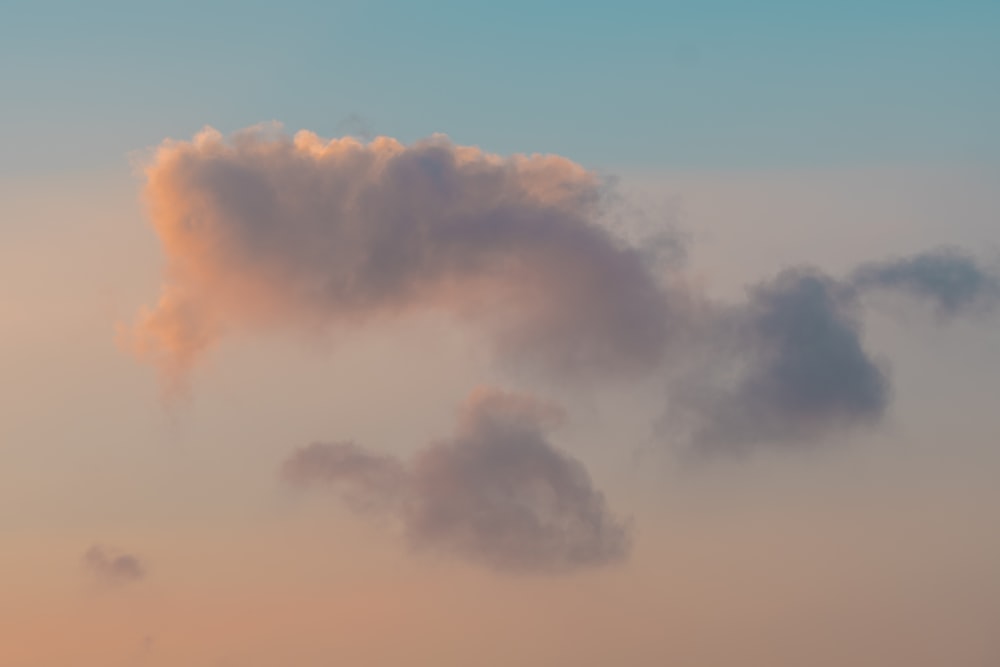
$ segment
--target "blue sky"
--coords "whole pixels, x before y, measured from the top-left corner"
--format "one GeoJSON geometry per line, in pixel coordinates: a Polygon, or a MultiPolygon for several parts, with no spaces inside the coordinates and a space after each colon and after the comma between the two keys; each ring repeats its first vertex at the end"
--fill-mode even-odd
{"type": "Polygon", "coordinates": [[[128,152],[158,143],[164,136],[187,137],[206,123],[227,131],[269,119],[335,136],[354,113],[375,131],[409,141],[438,131],[497,152],[557,152],[590,166],[676,168],[771,168],[832,165],[994,162],[1000,143],[995,121],[1000,115],[1000,3],[936,2],[747,3],[714,1],[697,3],[409,2],[165,3],[158,8],[127,2],[7,2],[0,28],[0,81],[4,99],[0,167],[5,173],[121,167],[128,152]]]}

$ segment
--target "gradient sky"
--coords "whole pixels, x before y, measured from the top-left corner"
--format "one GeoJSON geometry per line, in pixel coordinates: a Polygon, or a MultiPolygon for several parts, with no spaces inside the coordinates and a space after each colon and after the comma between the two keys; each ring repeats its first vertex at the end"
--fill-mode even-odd
{"type": "MultiPolygon", "coordinates": [[[[249,289],[257,314],[207,283],[184,283],[191,304],[240,319],[193,364],[181,397],[165,395],[161,373],[129,343],[143,308],[152,308],[190,246],[163,242],[171,220],[144,205],[143,186],[172,174],[155,148],[168,138],[186,142],[208,125],[227,135],[272,120],[325,137],[386,135],[408,146],[437,132],[491,154],[556,154],[612,180],[613,226],[642,257],[672,239],[671,289],[721,314],[778,301],[774,277],[787,267],[813,266],[847,286],[856,267],[956,247],[993,279],[1000,261],[1000,4],[987,2],[697,3],[177,2],[154,7],[132,2],[8,2],[0,9],[0,667],[308,667],[326,665],[740,667],[993,667],[1000,663],[1000,457],[996,398],[1000,393],[1000,309],[984,307],[953,317],[906,295],[875,294],[863,314],[859,338],[892,383],[879,419],[841,430],[838,415],[751,440],[746,426],[723,444],[736,455],[692,456],[664,414],[664,401],[691,397],[660,375],[573,381],[535,375],[493,353],[507,339],[468,315],[468,295],[421,293],[412,316],[330,331],[312,321],[331,314],[282,303],[281,292],[254,292],[257,276],[210,254],[195,260],[249,289]],[[350,441],[401,465],[406,483],[421,487],[430,447],[494,437],[467,397],[494,386],[561,405],[566,424],[538,437],[580,464],[630,536],[630,550],[568,555],[553,571],[509,571],[480,542],[450,550],[419,531],[407,508],[360,515],[323,489],[296,489],[281,475],[282,463],[307,444],[350,441]]],[[[577,268],[621,259],[597,239],[563,238],[538,252],[577,268]]],[[[577,301],[576,286],[543,261],[535,269],[543,306],[577,301]]],[[[194,172],[164,188],[183,216],[188,182],[228,203],[248,201],[194,172]]],[[[551,205],[531,170],[508,187],[532,205],[551,205]]],[[[537,162],[538,170],[590,191],[589,177],[537,162]]],[[[569,315],[618,312],[613,290],[569,315]]],[[[513,311],[530,340],[551,343],[552,331],[513,311]]],[[[536,408],[518,402],[515,415],[535,437],[536,408]]],[[[724,357],[732,340],[719,334],[705,356],[724,357]]],[[[565,219],[588,222],[589,209],[570,202],[565,219]]],[[[535,237],[518,233],[509,239],[520,257],[535,237]]],[[[275,253],[268,258],[291,271],[302,257],[275,253]]],[[[483,281],[483,295],[506,294],[507,283],[483,281]]],[[[241,220],[225,218],[231,238],[241,241],[241,220]]],[[[282,168],[264,160],[262,172],[281,179],[282,168]]],[[[490,235],[472,238],[490,258],[490,235]]]]}
{"type": "Polygon", "coordinates": [[[570,10],[556,2],[453,3],[355,2],[175,2],[152,9],[128,2],[62,3],[7,1],[0,33],[0,75],[4,84],[3,169],[17,173],[30,169],[118,167],[123,153],[160,142],[164,136],[187,137],[208,123],[226,132],[272,118],[331,137],[353,113],[363,117],[371,130],[409,141],[437,132],[498,152],[556,152],[590,165],[708,167],[995,161],[1000,94],[996,73],[1000,52],[995,35],[1000,9],[988,1],[881,3],[721,2],[579,2],[570,10]]]}

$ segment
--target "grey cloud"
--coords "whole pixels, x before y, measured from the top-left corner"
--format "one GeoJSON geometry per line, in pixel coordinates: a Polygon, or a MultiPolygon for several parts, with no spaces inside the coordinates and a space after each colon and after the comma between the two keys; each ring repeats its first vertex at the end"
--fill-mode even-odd
{"type": "Polygon", "coordinates": [[[660,423],[661,431],[703,452],[745,452],[758,445],[809,445],[880,423],[890,405],[891,385],[886,363],[866,349],[862,339],[865,296],[872,291],[902,292],[930,302],[943,318],[982,314],[994,309],[1000,299],[1000,278],[969,255],[956,249],[936,249],[905,258],[861,264],[841,281],[809,268],[786,270],[772,281],[750,288],[746,302],[730,306],[709,306],[695,326],[696,336],[674,360],[681,370],[671,372],[668,387],[668,406],[660,423]]]}
{"type": "Polygon", "coordinates": [[[357,511],[376,511],[394,507],[401,497],[406,479],[406,472],[402,464],[393,458],[372,454],[352,442],[337,442],[333,443],[314,443],[297,451],[282,465],[282,478],[290,484],[299,486],[324,485],[336,488],[344,502],[357,511]]]}
{"type": "Polygon", "coordinates": [[[856,303],[835,280],[810,269],[786,270],[774,280],[751,289],[746,303],[715,312],[703,329],[703,352],[686,372],[674,377],[668,394],[671,404],[662,424],[668,433],[684,432],[688,442],[703,451],[741,451],[754,444],[801,444],[815,442],[860,426],[873,425],[881,419],[889,405],[890,385],[884,366],[865,349],[861,339],[861,321],[856,303]]]}
{"type": "Polygon", "coordinates": [[[108,549],[99,545],[94,545],[89,548],[82,557],[82,561],[87,570],[102,583],[112,585],[124,584],[138,581],[144,578],[146,571],[145,567],[137,556],[108,549]]]}
{"type": "Polygon", "coordinates": [[[925,252],[914,256],[886,261],[863,264],[853,273],[849,281],[852,288],[862,292],[876,289],[901,291],[931,301],[941,315],[950,317],[971,312],[993,309],[1000,300],[1000,277],[985,267],[973,257],[958,249],[945,248],[925,252]]]}
{"type": "Polygon", "coordinates": [[[423,448],[405,465],[393,459],[369,455],[350,443],[315,444],[292,455],[283,468],[286,480],[293,483],[322,483],[341,495],[345,488],[362,489],[365,496],[386,496],[379,507],[399,521],[405,535],[415,549],[451,554],[505,572],[560,572],[609,564],[626,558],[630,548],[630,528],[608,510],[603,495],[595,489],[584,465],[549,444],[544,431],[560,420],[560,411],[528,397],[508,393],[488,392],[474,395],[462,410],[455,435],[423,448]],[[393,479],[392,490],[384,482],[393,479]]]}

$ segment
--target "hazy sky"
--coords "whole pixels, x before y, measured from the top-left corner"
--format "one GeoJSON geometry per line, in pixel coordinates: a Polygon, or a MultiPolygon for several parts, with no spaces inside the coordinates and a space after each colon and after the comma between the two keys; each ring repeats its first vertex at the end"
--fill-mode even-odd
{"type": "Polygon", "coordinates": [[[388,3],[49,3],[11,1],[0,12],[0,667],[284,667],[361,666],[993,667],[1000,663],[1000,508],[997,398],[1000,393],[1000,79],[1000,6],[995,3],[388,3]]]}

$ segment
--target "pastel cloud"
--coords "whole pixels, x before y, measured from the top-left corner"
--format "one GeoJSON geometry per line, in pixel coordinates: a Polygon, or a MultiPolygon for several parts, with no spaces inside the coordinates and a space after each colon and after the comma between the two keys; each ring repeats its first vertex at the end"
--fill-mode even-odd
{"type": "Polygon", "coordinates": [[[93,545],[84,554],[82,558],[83,566],[101,583],[107,585],[118,585],[136,582],[144,578],[146,573],[146,568],[138,557],[132,554],[120,552],[98,545],[93,545]]]}
{"type": "Polygon", "coordinates": [[[625,559],[631,545],[628,525],[613,515],[582,464],[551,445],[545,433],[561,419],[561,412],[551,405],[523,395],[487,390],[475,393],[462,408],[454,435],[432,443],[406,462],[369,453],[351,442],[315,443],[293,453],[282,466],[282,477],[292,485],[328,487],[351,509],[363,514],[374,511],[396,519],[413,548],[454,555],[503,572],[553,573],[606,565],[625,559]]]}
{"type": "Polygon", "coordinates": [[[392,510],[401,501],[408,474],[404,465],[394,458],[371,453],[351,441],[328,443],[315,443],[295,451],[283,465],[282,476],[286,482],[298,486],[323,485],[335,490],[340,498],[354,511],[359,512],[392,510]]]}
{"type": "MultiPolygon", "coordinates": [[[[866,296],[874,292],[906,293],[929,302],[946,318],[989,311],[1000,297],[998,275],[958,250],[942,249],[860,266],[840,279],[807,267],[788,270],[748,290],[744,302],[716,304],[684,283],[677,267],[661,254],[616,235],[604,222],[606,186],[592,173],[561,156],[500,156],[435,137],[407,146],[384,136],[365,143],[349,137],[327,141],[305,131],[290,138],[275,127],[256,127],[225,138],[209,128],[190,141],[168,141],[159,147],[146,169],[148,210],[167,259],[161,298],[127,334],[130,346],[159,368],[169,387],[176,390],[193,366],[224,337],[231,332],[381,326],[416,312],[443,312],[482,332],[500,361],[576,384],[600,383],[611,376],[665,378],[664,433],[704,450],[743,451],[759,445],[796,446],[823,441],[878,424],[890,407],[891,385],[887,363],[865,347],[863,339],[866,296]]],[[[367,504],[365,475],[391,475],[385,461],[345,446],[311,456],[338,456],[331,468],[351,471],[354,504],[367,504]]]]}
{"type": "Polygon", "coordinates": [[[622,242],[599,223],[603,185],[594,175],[563,157],[538,155],[503,158],[472,147],[456,146],[440,135],[407,147],[385,136],[364,144],[350,137],[326,141],[302,131],[292,139],[272,128],[253,128],[226,139],[209,128],[189,142],[165,142],[147,167],[146,201],[167,261],[162,297],[153,309],[142,314],[130,338],[138,353],[158,366],[168,382],[177,383],[228,330],[324,326],[345,327],[398,317],[414,311],[444,311],[483,329],[502,358],[559,374],[641,370],[658,361],[668,334],[666,297],[642,253],[622,242]]]}

